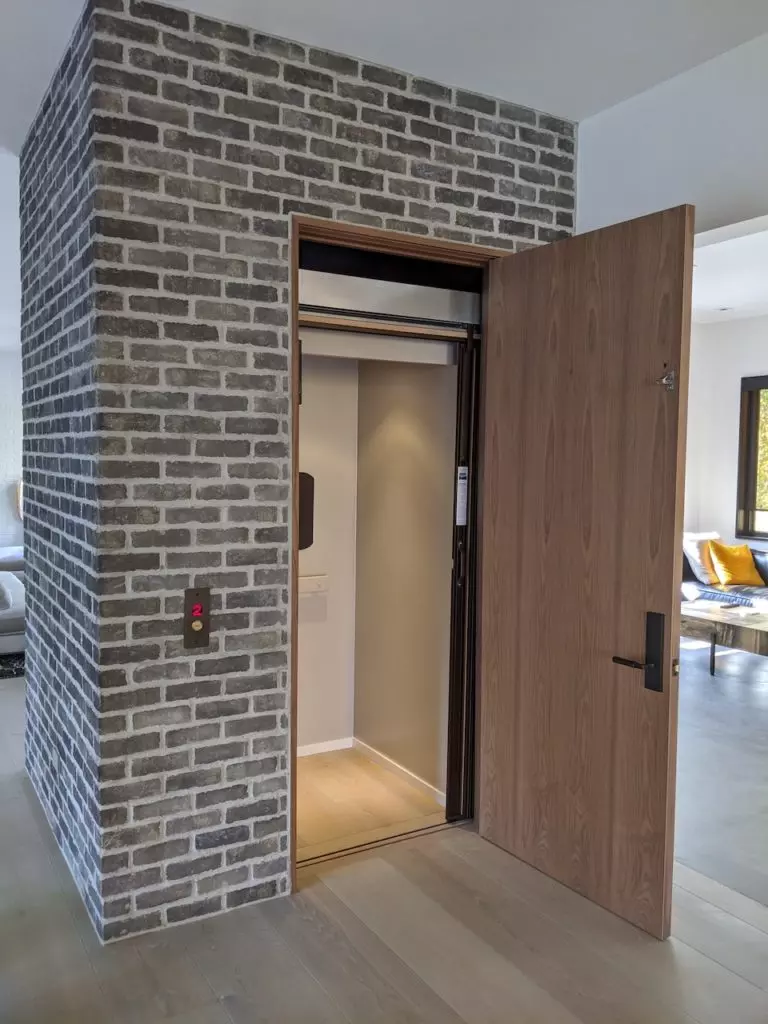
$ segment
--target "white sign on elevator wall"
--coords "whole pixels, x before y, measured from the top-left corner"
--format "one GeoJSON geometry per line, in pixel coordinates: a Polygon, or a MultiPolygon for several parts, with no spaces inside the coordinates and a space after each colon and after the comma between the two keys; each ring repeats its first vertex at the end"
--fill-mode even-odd
{"type": "Polygon", "coordinates": [[[459,466],[457,472],[455,526],[467,526],[468,475],[468,467],[464,466],[459,466]]]}

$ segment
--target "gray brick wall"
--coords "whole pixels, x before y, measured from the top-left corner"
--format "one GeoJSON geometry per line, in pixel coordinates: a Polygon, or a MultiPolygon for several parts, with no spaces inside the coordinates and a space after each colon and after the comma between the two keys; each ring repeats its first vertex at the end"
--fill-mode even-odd
{"type": "Polygon", "coordinates": [[[101,920],[99,865],[101,846],[98,793],[99,749],[99,671],[97,476],[98,441],[94,432],[96,342],[91,314],[93,161],[90,145],[90,33],[87,16],[78,26],[67,55],[54,78],[22,152],[20,205],[23,296],[22,325],[25,515],[27,631],[27,690],[26,767],[95,924],[101,920]]]}
{"type": "MultiPolygon", "coordinates": [[[[85,659],[98,661],[98,697],[87,687],[90,734],[99,733],[98,792],[101,928],[108,939],[223,910],[287,891],[290,447],[289,340],[289,239],[292,212],[512,248],[546,242],[572,232],[574,202],[574,126],[560,119],[320,50],[139,0],[93,0],[88,26],[93,48],[92,67],[79,78],[90,87],[92,206],[80,213],[93,241],[81,264],[91,283],[89,327],[93,461],[50,483],[53,498],[94,478],[87,529],[81,508],[73,508],[66,532],[87,535],[95,607],[82,598],[88,621],[98,629],[85,659]],[[190,655],[180,642],[183,588],[210,584],[215,610],[210,651],[190,655]]],[[[52,635],[42,636],[48,609],[40,605],[39,675],[50,678],[52,635]]],[[[62,648],[68,674],[79,676],[80,643],[62,648]]],[[[37,195],[30,152],[22,167],[24,190],[37,195]]],[[[63,586],[79,586],[81,563],[63,569],[63,586]]],[[[27,282],[26,305],[36,303],[43,281],[27,282]]],[[[43,430],[54,425],[54,408],[40,411],[43,430]]],[[[40,442],[29,436],[28,477],[40,442]]],[[[40,728],[29,745],[45,746],[40,728]]]]}

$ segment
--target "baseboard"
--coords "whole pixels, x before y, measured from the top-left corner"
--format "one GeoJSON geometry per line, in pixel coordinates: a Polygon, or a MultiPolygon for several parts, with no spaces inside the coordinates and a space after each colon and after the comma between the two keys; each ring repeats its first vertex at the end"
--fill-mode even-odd
{"type": "Polygon", "coordinates": [[[302,757],[343,749],[347,749],[352,748],[355,742],[352,737],[305,745],[297,747],[297,756],[302,757]]]}
{"type": "Polygon", "coordinates": [[[401,776],[409,782],[422,790],[444,807],[446,803],[445,793],[430,784],[381,752],[355,737],[352,742],[355,749],[372,761],[401,776]]]}

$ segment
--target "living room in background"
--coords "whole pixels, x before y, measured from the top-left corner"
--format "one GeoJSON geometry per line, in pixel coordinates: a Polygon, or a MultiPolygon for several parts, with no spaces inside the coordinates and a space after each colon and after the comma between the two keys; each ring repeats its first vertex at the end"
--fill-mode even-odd
{"type": "Polygon", "coordinates": [[[765,446],[764,389],[768,384],[768,220],[763,219],[698,236],[695,260],[685,517],[681,655],[676,856],[681,864],[768,906],[768,876],[763,855],[768,843],[768,815],[762,795],[768,782],[768,712],[763,698],[768,680],[768,538],[760,526],[765,499],[765,446]]]}
{"type": "MultiPolygon", "coordinates": [[[[768,264],[768,216],[697,236],[688,439],[686,470],[685,529],[694,532],[715,532],[729,542],[736,539],[742,379],[767,375],[768,309],[765,268],[768,264]]],[[[757,538],[753,546],[760,549],[768,546],[757,538]]]]}

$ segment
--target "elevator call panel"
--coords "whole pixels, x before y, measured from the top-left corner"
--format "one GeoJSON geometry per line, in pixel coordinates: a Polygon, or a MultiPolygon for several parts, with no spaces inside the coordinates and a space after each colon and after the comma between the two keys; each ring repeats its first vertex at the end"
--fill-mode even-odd
{"type": "Polygon", "coordinates": [[[184,624],[184,648],[201,648],[208,647],[210,643],[210,588],[190,588],[185,591],[184,624]]]}

